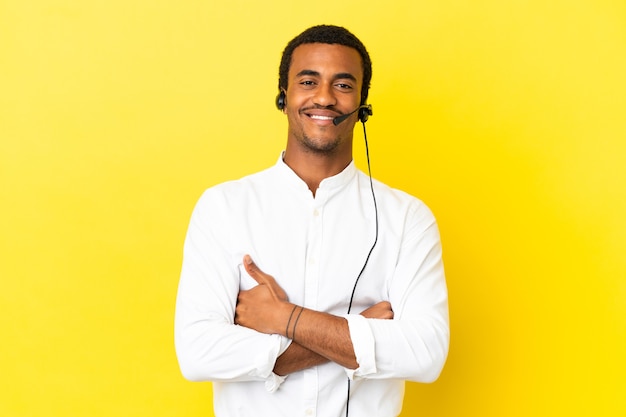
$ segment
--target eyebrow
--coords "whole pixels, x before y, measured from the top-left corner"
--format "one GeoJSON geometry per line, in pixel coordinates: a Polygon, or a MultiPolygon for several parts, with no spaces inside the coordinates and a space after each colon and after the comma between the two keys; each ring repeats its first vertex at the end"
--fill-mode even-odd
{"type": "MultiPolygon", "coordinates": [[[[308,69],[305,69],[296,74],[296,76],[300,77],[301,76],[314,76],[319,77],[321,74],[317,71],[312,70],[308,69]]],[[[349,79],[356,82],[357,81],[355,76],[350,73],[338,73],[333,76],[333,79],[349,79]]]]}

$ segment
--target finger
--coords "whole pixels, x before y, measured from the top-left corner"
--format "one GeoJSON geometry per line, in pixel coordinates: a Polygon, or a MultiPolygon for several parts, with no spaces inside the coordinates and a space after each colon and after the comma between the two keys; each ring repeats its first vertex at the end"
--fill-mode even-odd
{"type": "Polygon", "coordinates": [[[270,276],[261,271],[252,259],[250,255],[246,254],[243,259],[243,264],[246,271],[257,283],[262,284],[266,284],[270,282],[270,276]]]}
{"type": "Polygon", "coordinates": [[[285,301],[289,300],[284,290],[279,286],[274,277],[270,275],[265,273],[258,268],[249,255],[244,255],[243,262],[244,267],[249,275],[260,285],[266,285],[275,296],[281,300],[285,301]]]}
{"type": "Polygon", "coordinates": [[[394,314],[390,302],[383,301],[375,304],[362,312],[361,315],[367,318],[386,319],[394,319],[394,314]]]}

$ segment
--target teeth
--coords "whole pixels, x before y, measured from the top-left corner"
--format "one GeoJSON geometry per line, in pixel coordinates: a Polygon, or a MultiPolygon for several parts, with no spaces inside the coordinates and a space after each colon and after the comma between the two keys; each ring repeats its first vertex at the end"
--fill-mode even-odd
{"type": "Polygon", "coordinates": [[[331,120],[334,118],[329,116],[314,115],[310,115],[311,118],[321,120],[331,120]]]}

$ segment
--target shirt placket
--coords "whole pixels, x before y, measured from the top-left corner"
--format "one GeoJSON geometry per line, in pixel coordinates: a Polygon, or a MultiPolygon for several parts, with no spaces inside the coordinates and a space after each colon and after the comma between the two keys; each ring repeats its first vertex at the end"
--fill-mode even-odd
{"type": "MultiPolygon", "coordinates": [[[[308,239],[307,246],[304,285],[304,307],[316,310],[318,309],[319,277],[322,250],[323,224],[323,205],[317,198],[313,203],[310,214],[308,239]]],[[[304,397],[304,417],[312,417],[317,415],[317,397],[319,389],[319,375],[316,367],[304,370],[304,382],[306,389],[306,393],[304,397]]]]}

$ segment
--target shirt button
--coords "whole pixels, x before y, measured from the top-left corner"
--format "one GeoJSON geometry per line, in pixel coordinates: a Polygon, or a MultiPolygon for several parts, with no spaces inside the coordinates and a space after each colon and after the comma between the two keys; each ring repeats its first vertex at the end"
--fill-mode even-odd
{"type": "Polygon", "coordinates": [[[306,408],[305,414],[308,416],[312,416],[314,414],[314,410],[310,408],[308,408],[307,410],[306,408]]]}
{"type": "Polygon", "coordinates": [[[317,217],[318,215],[319,217],[319,211],[318,209],[314,209],[313,214],[313,216],[317,217]]]}

